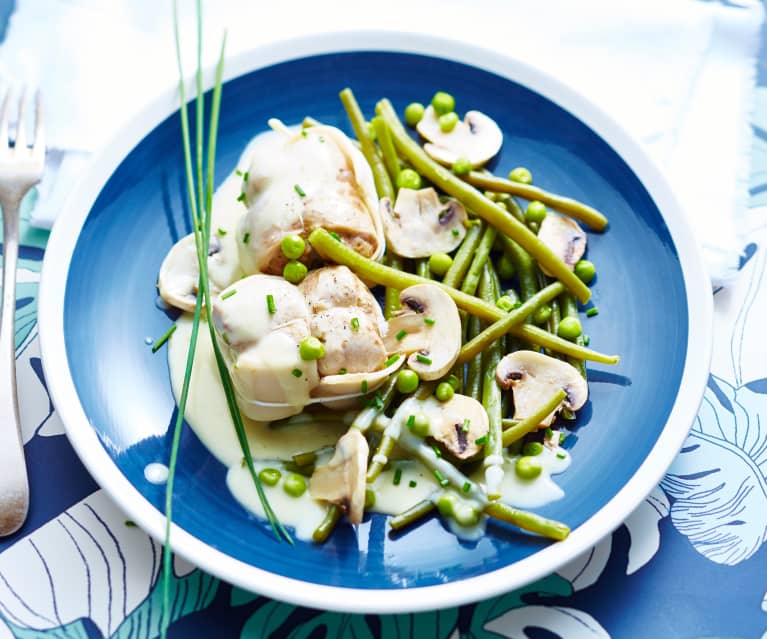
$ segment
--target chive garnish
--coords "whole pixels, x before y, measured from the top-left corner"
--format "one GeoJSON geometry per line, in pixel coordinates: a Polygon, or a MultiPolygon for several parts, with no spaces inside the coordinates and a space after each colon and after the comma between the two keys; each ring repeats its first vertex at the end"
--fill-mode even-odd
{"type": "Polygon", "coordinates": [[[547,427],[544,432],[546,438],[550,438],[553,437],[553,430],[549,427],[547,427]]]}
{"type": "Polygon", "coordinates": [[[306,138],[308,135],[306,130],[304,129],[302,129],[301,133],[302,137],[306,138]]]}
{"type": "Polygon", "coordinates": [[[275,314],[276,310],[273,294],[267,294],[266,297],[266,301],[268,313],[272,315],[275,314]]]}
{"type": "Polygon", "coordinates": [[[584,334],[583,339],[584,346],[588,346],[590,342],[590,338],[589,335],[585,335],[584,334]]]}
{"type": "Polygon", "coordinates": [[[296,368],[292,370],[292,375],[297,378],[300,378],[303,374],[301,370],[296,368]]]}
{"type": "Polygon", "coordinates": [[[298,195],[302,198],[306,196],[306,194],[299,184],[294,184],[294,189],[298,195]]]}
{"type": "Polygon", "coordinates": [[[319,142],[324,144],[325,140],[324,136],[319,136],[319,142]]]}
{"type": "Polygon", "coordinates": [[[439,484],[443,487],[447,486],[449,482],[441,473],[439,470],[434,470],[433,473],[439,484]]]}
{"type": "Polygon", "coordinates": [[[465,418],[462,425],[462,432],[467,433],[469,432],[470,428],[470,423],[471,423],[469,418],[465,418]]]}
{"type": "Polygon", "coordinates": [[[368,391],[368,384],[367,380],[363,380],[361,384],[361,392],[363,393],[367,393],[368,391]]]}
{"type": "Polygon", "coordinates": [[[247,170],[243,175],[243,181],[246,182],[249,180],[249,173],[247,170]]]}
{"type": "Polygon", "coordinates": [[[435,320],[432,318],[424,318],[424,323],[428,325],[432,325],[435,324],[435,320]]]}
{"type": "Polygon", "coordinates": [[[427,365],[431,365],[433,361],[429,358],[419,353],[416,356],[417,361],[427,365]]]}
{"type": "Polygon", "coordinates": [[[484,445],[487,441],[487,437],[488,436],[484,435],[474,440],[476,445],[484,445]]]}
{"type": "Polygon", "coordinates": [[[437,458],[441,458],[442,456],[441,450],[439,448],[436,444],[432,444],[431,446],[434,453],[437,458]]]}
{"type": "Polygon", "coordinates": [[[360,326],[359,320],[356,316],[351,319],[351,326],[352,330],[357,331],[359,330],[360,326]]]}
{"type": "Polygon", "coordinates": [[[137,527],[137,525],[134,521],[127,519],[129,520],[125,520],[124,525],[127,527],[137,527]]]}
{"type": "Polygon", "coordinates": [[[384,364],[385,369],[386,368],[390,366],[396,362],[400,358],[399,354],[395,354],[388,358],[384,364]]]}
{"type": "Polygon", "coordinates": [[[235,169],[235,174],[238,176],[243,176],[243,172],[241,170],[237,169],[235,169]]]}
{"type": "Polygon", "coordinates": [[[250,237],[250,233],[248,232],[246,232],[243,236],[243,243],[246,244],[249,242],[250,237]]]}
{"type": "Polygon", "coordinates": [[[408,427],[410,427],[414,426],[415,422],[415,415],[411,414],[408,418],[406,423],[408,427]]]}
{"type": "Polygon", "coordinates": [[[460,232],[458,229],[454,228],[453,230],[452,228],[452,233],[455,237],[459,236],[460,232]]]}
{"type": "Polygon", "coordinates": [[[586,310],[586,316],[588,317],[592,317],[598,315],[599,312],[597,307],[595,306],[586,310]]]}
{"type": "Polygon", "coordinates": [[[340,242],[341,241],[341,237],[336,232],[332,231],[329,232],[329,233],[335,240],[340,242]]]}
{"type": "Polygon", "coordinates": [[[224,236],[228,233],[227,232],[226,230],[222,228],[218,228],[218,231],[217,231],[220,236],[224,236]]]}
{"type": "Polygon", "coordinates": [[[471,486],[470,482],[466,481],[463,485],[462,487],[462,491],[466,493],[470,492],[471,488],[471,486]]]}
{"type": "Polygon", "coordinates": [[[557,458],[560,459],[564,459],[566,456],[566,454],[559,452],[556,455],[557,458]]]}
{"type": "Polygon", "coordinates": [[[401,481],[402,472],[402,468],[396,468],[395,471],[393,479],[393,484],[395,485],[399,485],[401,481]]]}
{"type": "Polygon", "coordinates": [[[560,445],[565,441],[566,437],[565,433],[564,432],[560,432],[559,437],[559,443],[560,445]]]}
{"type": "Polygon", "coordinates": [[[345,368],[341,368],[339,371],[338,375],[343,375],[347,374],[347,369],[345,368]]]}
{"type": "Polygon", "coordinates": [[[174,322],[166,331],[152,346],[152,353],[156,353],[168,340],[175,331],[177,326],[174,322]]]}
{"type": "Polygon", "coordinates": [[[407,332],[403,329],[396,334],[395,337],[398,341],[402,340],[407,334],[407,332]]]}
{"type": "Polygon", "coordinates": [[[233,289],[221,295],[221,299],[224,300],[229,298],[236,294],[236,289],[233,289]]]}
{"type": "Polygon", "coordinates": [[[416,487],[417,486],[417,482],[414,480],[410,480],[409,483],[409,487],[412,488],[416,487]]]}
{"type": "Polygon", "coordinates": [[[246,196],[244,192],[242,192],[238,195],[237,200],[239,202],[240,202],[244,201],[246,196]]]}

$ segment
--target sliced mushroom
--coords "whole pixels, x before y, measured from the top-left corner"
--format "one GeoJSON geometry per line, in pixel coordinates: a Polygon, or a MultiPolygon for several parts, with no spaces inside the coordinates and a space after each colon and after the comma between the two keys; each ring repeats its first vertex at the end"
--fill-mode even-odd
{"type": "Polygon", "coordinates": [[[496,377],[499,384],[505,389],[513,388],[514,410],[514,419],[522,419],[531,415],[559,389],[564,390],[567,394],[560,407],[553,411],[546,419],[541,422],[541,426],[550,426],[562,406],[572,411],[580,410],[588,396],[588,387],[586,381],[573,366],[565,362],[534,351],[521,350],[506,355],[499,363],[496,369],[496,377]]]}
{"type": "Polygon", "coordinates": [[[404,188],[400,189],[394,207],[388,198],[381,198],[380,211],[388,247],[401,256],[411,258],[427,257],[436,252],[450,252],[460,244],[466,233],[464,223],[467,218],[465,209],[459,202],[452,200],[442,203],[435,190],[430,187],[424,189],[416,190],[404,188]]]}
{"type": "Polygon", "coordinates": [[[444,376],[456,362],[461,346],[461,325],[459,313],[454,301],[439,287],[429,284],[419,284],[403,290],[400,294],[402,309],[397,315],[389,320],[387,332],[384,341],[388,353],[409,353],[408,366],[424,380],[433,380],[444,376]]]}
{"type": "Polygon", "coordinates": [[[467,111],[463,122],[459,121],[450,132],[443,132],[440,127],[438,116],[432,106],[428,106],[417,126],[417,132],[429,142],[424,144],[424,149],[434,160],[448,166],[460,159],[466,159],[475,167],[482,166],[499,152],[503,141],[503,133],[493,119],[478,111],[467,111]]]}
{"type": "MultiPolygon", "coordinates": [[[[177,242],[166,255],[159,272],[157,285],[161,297],[167,304],[188,312],[194,311],[199,278],[199,270],[194,235],[189,234],[177,242]]],[[[216,295],[223,289],[241,277],[242,273],[239,265],[237,248],[233,239],[215,234],[210,237],[208,256],[208,268],[211,294],[216,295]]]]}
{"type": "MultiPolygon", "coordinates": [[[[538,238],[551,249],[554,254],[559,257],[572,271],[585,252],[587,241],[585,233],[575,221],[569,218],[549,211],[541,224],[538,233],[538,238]]],[[[542,266],[541,270],[547,275],[553,275],[542,266]]]]}
{"type": "Polygon", "coordinates": [[[487,413],[481,404],[473,398],[456,393],[448,402],[441,402],[432,397],[422,400],[410,398],[403,402],[393,419],[399,419],[402,423],[402,428],[407,428],[405,424],[410,415],[422,413],[429,418],[429,436],[439,443],[456,458],[463,460],[471,459],[482,450],[482,445],[476,443],[476,440],[486,435],[489,429],[487,413]]]}
{"type": "Polygon", "coordinates": [[[354,525],[361,523],[364,511],[367,465],[369,449],[367,441],[358,429],[352,428],[338,440],[333,456],[327,464],[316,468],[310,480],[310,493],[313,498],[327,501],[338,505],[345,511],[348,521],[354,525]]]}
{"type": "Polygon", "coordinates": [[[405,357],[399,357],[388,366],[378,371],[329,375],[323,376],[312,391],[312,396],[316,398],[329,398],[327,405],[333,408],[342,409],[351,406],[359,405],[357,397],[344,401],[331,399],[340,396],[365,394],[374,391],[382,385],[392,373],[396,372],[405,362],[405,357]]]}

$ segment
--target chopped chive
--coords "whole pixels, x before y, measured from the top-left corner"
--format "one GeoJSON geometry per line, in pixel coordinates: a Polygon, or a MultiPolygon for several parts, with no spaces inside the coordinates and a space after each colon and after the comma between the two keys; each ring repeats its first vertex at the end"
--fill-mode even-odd
{"type": "Polygon", "coordinates": [[[484,435],[475,440],[475,444],[478,445],[484,445],[487,441],[487,437],[488,436],[484,435]]]}
{"type": "Polygon", "coordinates": [[[267,294],[266,299],[267,307],[269,314],[273,315],[276,311],[276,309],[273,295],[271,294],[267,294]]]}
{"type": "Polygon", "coordinates": [[[295,183],[294,188],[294,189],[298,195],[302,198],[306,196],[306,194],[303,190],[300,185],[296,184],[295,183]]]}
{"type": "Polygon", "coordinates": [[[249,179],[249,173],[247,170],[243,175],[243,181],[247,182],[249,179]]]}
{"type": "Polygon", "coordinates": [[[222,228],[218,228],[218,231],[217,231],[220,236],[224,236],[228,233],[227,232],[226,230],[222,228]]]}
{"type": "Polygon", "coordinates": [[[238,176],[243,176],[243,172],[241,170],[237,169],[236,168],[235,173],[238,176]]]}
{"type": "Polygon", "coordinates": [[[245,457],[244,456],[241,460],[241,466],[242,468],[246,468],[248,464],[247,465],[247,461],[245,457]]]}
{"type": "Polygon", "coordinates": [[[396,362],[400,358],[399,354],[395,354],[388,358],[384,364],[385,369],[386,368],[390,366],[396,362]]]}
{"type": "Polygon", "coordinates": [[[584,334],[583,339],[584,346],[588,346],[590,342],[590,338],[589,335],[585,335],[584,334]]]}
{"type": "Polygon", "coordinates": [[[124,525],[127,527],[137,527],[137,525],[134,521],[127,519],[129,520],[125,520],[124,525]]]}
{"type": "Polygon", "coordinates": [[[425,318],[424,321],[424,323],[428,325],[432,325],[435,324],[435,320],[432,318],[425,318]]]}
{"type": "Polygon", "coordinates": [[[441,473],[439,470],[434,470],[433,473],[439,484],[443,487],[447,486],[449,482],[441,473]]]}
{"type": "Polygon", "coordinates": [[[357,331],[359,330],[360,326],[359,320],[356,316],[351,319],[351,326],[352,330],[357,331]]]}
{"type": "Polygon", "coordinates": [[[325,140],[324,136],[319,136],[319,142],[324,144],[325,140]]]}
{"type": "Polygon", "coordinates": [[[307,131],[304,129],[302,129],[301,134],[304,138],[308,137],[307,131]]]}
{"type": "Polygon", "coordinates": [[[550,427],[547,427],[544,432],[546,438],[550,438],[553,437],[554,432],[553,431],[550,427]]]}
{"type": "Polygon", "coordinates": [[[152,346],[152,353],[156,353],[168,340],[175,331],[177,326],[176,324],[172,324],[166,331],[152,346]]]}
{"type": "Polygon", "coordinates": [[[240,202],[244,201],[246,196],[244,192],[241,192],[237,198],[237,201],[240,202]]]}
{"type": "Polygon", "coordinates": [[[221,295],[221,299],[223,300],[227,299],[235,294],[236,294],[237,290],[236,289],[232,289],[221,295]]]}
{"type": "Polygon", "coordinates": [[[396,334],[395,337],[398,341],[401,341],[407,334],[407,332],[403,329],[396,334]]]}
{"type": "Polygon", "coordinates": [[[246,232],[243,236],[243,243],[246,244],[249,242],[250,237],[250,233],[248,232],[246,232]]]}
{"type": "Polygon", "coordinates": [[[470,492],[471,488],[471,486],[470,482],[466,481],[463,485],[462,487],[462,491],[466,493],[470,492]]]}
{"type": "Polygon", "coordinates": [[[417,482],[414,480],[410,480],[409,483],[409,487],[412,488],[416,487],[417,486],[417,482]]]}
{"type": "Polygon", "coordinates": [[[417,361],[427,365],[431,365],[433,361],[429,358],[419,353],[416,356],[417,361]]]}
{"type": "Polygon", "coordinates": [[[345,368],[341,368],[339,371],[338,375],[343,375],[347,374],[347,369],[345,368]]]}
{"type": "Polygon", "coordinates": [[[367,393],[368,391],[368,384],[367,380],[363,380],[361,384],[361,392],[363,393],[367,393]]]}
{"type": "Polygon", "coordinates": [[[407,422],[406,423],[408,427],[413,427],[415,423],[415,415],[413,415],[411,414],[408,418],[407,422]]]}
{"type": "Polygon", "coordinates": [[[335,232],[334,231],[330,231],[329,233],[335,240],[340,242],[341,241],[341,237],[335,232]]]}
{"type": "Polygon", "coordinates": [[[453,228],[455,229],[452,229],[452,233],[455,237],[459,236],[460,232],[457,228],[453,228]]]}
{"type": "Polygon", "coordinates": [[[292,370],[292,375],[297,378],[300,378],[303,374],[301,370],[296,368],[292,370]]]}
{"type": "Polygon", "coordinates": [[[441,458],[442,456],[441,450],[439,448],[436,444],[432,444],[431,446],[434,453],[437,458],[441,458]]]}
{"type": "Polygon", "coordinates": [[[469,418],[465,418],[462,425],[462,432],[467,433],[469,432],[470,428],[470,423],[471,423],[469,418]]]}
{"type": "Polygon", "coordinates": [[[599,312],[597,307],[595,306],[586,310],[586,316],[588,317],[592,317],[598,315],[599,312]]]}
{"type": "Polygon", "coordinates": [[[402,468],[396,468],[395,471],[393,479],[393,484],[395,485],[399,485],[401,481],[402,472],[402,468]]]}
{"type": "Polygon", "coordinates": [[[566,458],[566,454],[560,452],[556,454],[556,456],[558,459],[562,459],[566,458]]]}

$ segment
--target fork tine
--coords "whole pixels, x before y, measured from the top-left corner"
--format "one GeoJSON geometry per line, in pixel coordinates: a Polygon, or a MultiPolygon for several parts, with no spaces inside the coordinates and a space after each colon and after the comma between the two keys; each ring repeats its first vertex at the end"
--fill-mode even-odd
{"type": "Polygon", "coordinates": [[[41,94],[39,90],[36,92],[35,129],[33,147],[33,156],[36,158],[40,158],[44,156],[45,152],[45,134],[43,116],[43,110],[41,94]]]}
{"type": "Polygon", "coordinates": [[[8,114],[9,104],[12,93],[12,89],[9,88],[5,96],[0,114],[0,155],[8,151],[9,147],[8,126],[8,114]]]}
{"type": "Polygon", "coordinates": [[[26,117],[25,108],[26,88],[22,88],[18,109],[16,136],[14,149],[16,153],[26,151],[26,117]]]}

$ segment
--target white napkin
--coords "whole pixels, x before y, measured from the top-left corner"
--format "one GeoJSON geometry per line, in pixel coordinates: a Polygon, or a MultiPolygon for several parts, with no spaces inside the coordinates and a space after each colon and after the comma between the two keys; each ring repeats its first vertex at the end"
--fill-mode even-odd
{"type": "MultiPolygon", "coordinates": [[[[724,284],[733,277],[745,239],[739,233],[747,202],[748,155],[752,136],[748,125],[754,81],[754,65],[763,10],[759,0],[723,4],[690,0],[597,0],[530,2],[514,0],[389,0],[386,4],[340,0],[317,2],[287,0],[264,7],[263,3],[222,0],[205,3],[206,64],[214,63],[223,28],[227,28],[229,54],[279,39],[310,33],[357,29],[408,30],[455,38],[518,57],[564,80],[601,106],[638,138],[665,172],[695,224],[714,284],[724,284]]],[[[176,71],[172,37],[171,4],[149,0],[68,0],[18,0],[5,42],[0,47],[0,83],[35,83],[42,88],[47,103],[50,147],[63,152],[59,171],[51,170],[42,188],[32,219],[38,226],[51,227],[65,193],[83,164],[84,153],[97,148],[153,95],[176,82],[176,71]]],[[[194,69],[194,2],[179,0],[186,70],[194,69]]]]}

